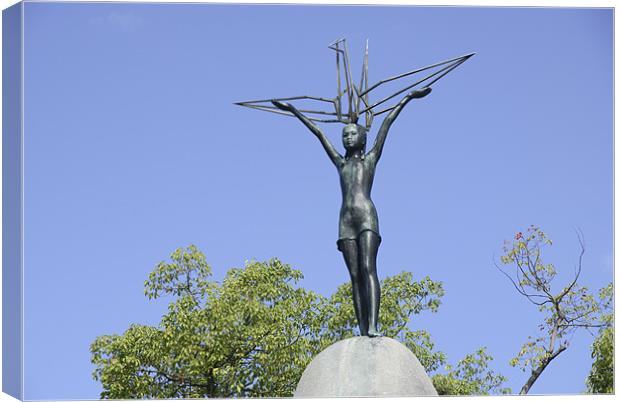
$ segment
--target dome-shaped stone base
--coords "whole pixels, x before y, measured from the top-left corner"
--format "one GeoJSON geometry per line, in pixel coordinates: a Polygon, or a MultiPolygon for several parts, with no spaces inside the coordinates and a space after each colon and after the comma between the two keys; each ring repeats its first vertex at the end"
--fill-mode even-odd
{"type": "Polygon", "coordinates": [[[414,396],[431,396],[437,393],[423,367],[413,353],[403,345],[394,339],[382,337],[371,338],[367,337],[353,337],[331,345],[314,358],[305,370],[297,386],[294,396],[299,398],[316,397],[354,397],[358,396],[379,397],[414,396]]]}

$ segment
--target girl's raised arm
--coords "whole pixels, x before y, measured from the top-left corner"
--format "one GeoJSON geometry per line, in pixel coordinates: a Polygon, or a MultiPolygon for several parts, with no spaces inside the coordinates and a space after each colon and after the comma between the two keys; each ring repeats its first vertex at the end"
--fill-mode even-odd
{"type": "Polygon", "coordinates": [[[417,98],[421,98],[429,94],[431,91],[431,87],[426,87],[419,90],[415,90],[406,95],[397,105],[385,118],[378,132],[373,148],[369,151],[368,155],[373,157],[376,161],[380,158],[389,129],[394,121],[406,104],[412,99],[417,98]]]}
{"type": "Polygon", "coordinates": [[[323,146],[331,161],[337,166],[341,165],[342,157],[336,150],[322,131],[321,129],[289,103],[280,102],[276,100],[271,100],[272,104],[281,110],[290,112],[302,122],[319,140],[323,146]]]}

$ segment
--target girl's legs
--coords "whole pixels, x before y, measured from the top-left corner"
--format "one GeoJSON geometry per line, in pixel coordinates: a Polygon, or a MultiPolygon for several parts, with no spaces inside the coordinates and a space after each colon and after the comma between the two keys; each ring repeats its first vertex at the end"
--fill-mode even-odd
{"type": "Polygon", "coordinates": [[[381,335],[378,330],[378,319],[380,300],[380,286],[376,270],[376,262],[377,254],[381,239],[374,231],[367,230],[360,233],[358,241],[359,266],[368,297],[367,299],[368,317],[368,336],[372,337],[381,335]]]}
{"type": "Polygon", "coordinates": [[[366,286],[359,264],[358,255],[359,254],[357,241],[353,239],[341,239],[339,242],[339,248],[342,253],[351,277],[354,310],[356,315],[361,335],[368,336],[368,312],[366,286]]]}

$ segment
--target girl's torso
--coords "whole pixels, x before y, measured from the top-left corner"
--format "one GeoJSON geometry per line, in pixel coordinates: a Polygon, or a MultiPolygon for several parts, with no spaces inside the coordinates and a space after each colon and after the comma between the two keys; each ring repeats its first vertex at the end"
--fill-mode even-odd
{"type": "Polygon", "coordinates": [[[339,168],[340,181],[343,199],[340,214],[339,238],[356,239],[359,234],[365,230],[371,230],[379,235],[378,220],[376,209],[371,199],[371,192],[375,169],[375,164],[372,159],[367,157],[363,159],[354,157],[345,160],[339,168]]]}

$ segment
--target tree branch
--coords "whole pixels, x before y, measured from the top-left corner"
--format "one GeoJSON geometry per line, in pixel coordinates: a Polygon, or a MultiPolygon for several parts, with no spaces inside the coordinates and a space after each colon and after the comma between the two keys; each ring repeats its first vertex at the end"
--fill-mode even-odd
{"type": "Polygon", "coordinates": [[[580,253],[578,261],[577,271],[573,280],[569,286],[558,296],[560,300],[567,295],[570,290],[574,287],[580,275],[582,268],[582,262],[583,256],[585,252],[585,248],[583,239],[583,235],[580,231],[576,229],[577,235],[578,240],[580,245],[580,253]]]}
{"type": "Polygon", "coordinates": [[[515,288],[520,294],[524,296],[531,302],[536,305],[542,305],[546,303],[550,302],[550,300],[546,300],[543,302],[538,302],[532,299],[532,297],[537,297],[546,298],[546,296],[534,294],[529,294],[524,291],[521,286],[518,285],[509,274],[505,272],[502,268],[498,266],[496,262],[494,261],[493,263],[498,270],[508,278],[515,288]]]}
{"type": "Polygon", "coordinates": [[[561,345],[554,353],[547,357],[543,358],[540,365],[536,369],[532,371],[531,375],[524,385],[520,391],[519,395],[526,395],[534,384],[541,374],[553,359],[554,359],[568,347],[565,345],[561,345]]]}

